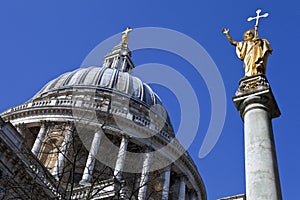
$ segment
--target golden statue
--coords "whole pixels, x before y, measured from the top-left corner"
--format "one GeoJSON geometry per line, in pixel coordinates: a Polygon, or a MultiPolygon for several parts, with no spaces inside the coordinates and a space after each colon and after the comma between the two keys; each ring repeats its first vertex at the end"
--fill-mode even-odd
{"type": "Polygon", "coordinates": [[[222,32],[225,34],[228,40],[232,45],[236,46],[236,51],[237,55],[240,59],[244,61],[244,65],[245,75],[247,77],[259,74],[266,74],[266,65],[268,56],[272,53],[272,49],[268,40],[258,38],[258,20],[263,17],[267,17],[269,13],[259,16],[261,10],[256,10],[257,16],[248,18],[248,22],[256,18],[256,24],[254,29],[247,30],[244,34],[244,41],[238,42],[234,41],[229,34],[229,29],[223,28],[222,32]]]}
{"type": "Polygon", "coordinates": [[[134,29],[132,29],[129,27],[127,27],[125,31],[122,32],[122,39],[121,43],[124,44],[128,44],[129,37],[128,34],[134,29]]]}

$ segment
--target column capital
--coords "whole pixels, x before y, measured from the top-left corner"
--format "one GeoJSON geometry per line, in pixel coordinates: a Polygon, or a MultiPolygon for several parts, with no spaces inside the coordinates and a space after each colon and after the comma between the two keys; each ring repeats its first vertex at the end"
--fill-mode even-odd
{"type": "Polygon", "coordinates": [[[171,165],[171,164],[167,166],[163,169],[164,172],[169,171],[171,171],[172,166],[171,165]]]}
{"type": "Polygon", "coordinates": [[[152,152],[153,148],[147,145],[145,145],[141,148],[143,149],[143,153],[148,153],[152,152]]]}
{"type": "Polygon", "coordinates": [[[15,126],[18,130],[23,131],[26,129],[26,125],[23,123],[19,123],[15,125],[15,126]]]}
{"type": "Polygon", "coordinates": [[[123,134],[122,132],[121,137],[126,139],[127,140],[128,140],[132,137],[124,133],[123,134]]]}
{"type": "Polygon", "coordinates": [[[74,122],[68,121],[70,122],[67,122],[65,126],[65,130],[67,130],[73,132],[75,128],[75,126],[74,122]]]}
{"type": "Polygon", "coordinates": [[[105,127],[105,124],[104,123],[100,123],[100,124],[92,126],[93,127],[95,127],[95,132],[98,132],[100,130],[104,131],[105,127]]]}
{"type": "Polygon", "coordinates": [[[126,135],[127,134],[122,134],[121,139],[121,144],[122,142],[123,141],[128,144],[130,139],[130,136],[126,135]]]}
{"type": "Polygon", "coordinates": [[[238,89],[235,96],[232,98],[234,103],[242,118],[244,118],[244,114],[250,109],[246,109],[248,105],[256,103],[256,109],[259,104],[264,105],[263,109],[267,109],[269,113],[271,118],[275,118],[280,116],[280,111],[276,101],[272,92],[271,88],[265,75],[255,75],[257,76],[246,77],[240,80],[238,89]]]}
{"type": "Polygon", "coordinates": [[[179,180],[182,182],[185,182],[186,183],[188,179],[186,175],[182,174],[179,176],[179,180]]]}
{"type": "Polygon", "coordinates": [[[47,120],[41,120],[40,122],[41,126],[48,126],[51,122],[47,120]]]}

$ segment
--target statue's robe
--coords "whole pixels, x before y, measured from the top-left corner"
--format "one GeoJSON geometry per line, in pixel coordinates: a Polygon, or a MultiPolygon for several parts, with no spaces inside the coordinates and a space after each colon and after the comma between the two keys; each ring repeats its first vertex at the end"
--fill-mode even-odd
{"type": "Polygon", "coordinates": [[[256,39],[256,40],[237,42],[236,49],[237,56],[242,60],[244,61],[244,65],[245,75],[247,77],[255,75],[261,73],[265,74],[266,72],[266,65],[267,59],[269,54],[272,53],[272,49],[268,40],[264,39],[256,39]]]}

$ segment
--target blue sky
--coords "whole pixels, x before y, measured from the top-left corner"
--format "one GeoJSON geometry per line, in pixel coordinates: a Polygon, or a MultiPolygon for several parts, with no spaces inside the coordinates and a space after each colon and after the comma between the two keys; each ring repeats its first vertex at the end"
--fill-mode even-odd
{"type": "MultiPolygon", "coordinates": [[[[256,9],[261,8],[263,12],[267,12],[271,15],[260,22],[260,36],[269,40],[273,49],[273,53],[269,58],[267,69],[267,75],[277,101],[282,113],[281,117],[273,120],[273,124],[282,190],[284,199],[297,199],[300,185],[299,181],[300,177],[300,150],[299,146],[300,138],[298,127],[299,119],[299,85],[298,48],[300,44],[300,3],[296,1],[272,1],[262,0],[242,1],[238,0],[218,1],[214,0],[208,1],[141,1],[133,0],[129,1],[69,0],[61,1],[57,0],[45,1],[30,0],[24,1],[18,0],[0,1],[0,25],[1,91],[0,112],[13,106],[21,104],[30,99],[44,84],[65,72],[79,68],[83,60],[94,47],[107,38],[124,30],[127,25],[134,28],[147,27],[160,27],[172,29],[183,33],[192,38],[204,47],[216,64],[224,82],[227,98],[227,110],[225,124],[219,141],[209,155],[202,159],[198,159],[198,153],[209,124],[211,114],[209,94],[204,81],[200,76],[196,76],[185,61],[167,52],[143,50],[133,53],[133,60],[138,65],[151,62],[161,63],[174,67],[189,79],[197,93],[201,114],[200,128],[194,141],[189,150],[202,176],[206,187],[209,200],[245,192],[243,136],[243,123],[231,100],[238,86],[238,81],[243,75],[242,62],[236,57],[234,47],[230,45],[221,31],[222,27],[226,27],[230,29],[232,37],[236,40],[242,40],[242,35],[245,30],[253,27],[254,22],[248,23],[246,19],[255,14],[256,9]]],[[[175,129],[179,127],[180,117],[180,109],[174,96],[169,90],[154,86],[168,110],[175,129]]]]}

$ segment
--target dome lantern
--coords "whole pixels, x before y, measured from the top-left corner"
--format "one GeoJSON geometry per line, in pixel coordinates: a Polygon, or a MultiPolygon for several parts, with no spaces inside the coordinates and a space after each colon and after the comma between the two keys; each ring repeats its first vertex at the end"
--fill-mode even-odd
{"type": "Polygon", "coordinates": [[[133,68],[135,67],[131,59],[131,52],[129,48],[128,47],[128,42],[129,38],[128,34],[133,30],[131,28],[127,27],[125,31],[122,32],[122,40],[118,45],[114,47],[110,53],[106,55],[104,59],[103,66],[109,68],[116,69],[122,72],[126,72],[131,73],[133,68]]]}

